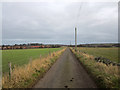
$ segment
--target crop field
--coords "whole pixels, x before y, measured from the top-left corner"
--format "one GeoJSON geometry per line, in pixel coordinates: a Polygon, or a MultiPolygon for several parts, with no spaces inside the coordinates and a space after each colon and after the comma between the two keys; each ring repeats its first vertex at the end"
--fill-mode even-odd
{"type": "Polygon", "coordinates": [[[52,52],[60,50],[62,48],[47,48],[43,49],[26,49],[20,50],[22,49],[16,50],[2,50],[2,65],[3,73],[6,72],[8,72],[8,62],[11,62],[13,66],[14,65],[22,65],[27,64],[30,60],[34,60],[35,59],[40,58],[40,55],[43,57],[47,56],[49,53],[50,52],[52,52]]]}
{"type": "Polygon", "coordinates": [[[114,62],[118,62],[118,48],[89,48],[85,47],[84,49],[83,47],[78,49],[83,52],[84,52],[97,57],[101,56],[107,58],[112,61],[114,62]]]}

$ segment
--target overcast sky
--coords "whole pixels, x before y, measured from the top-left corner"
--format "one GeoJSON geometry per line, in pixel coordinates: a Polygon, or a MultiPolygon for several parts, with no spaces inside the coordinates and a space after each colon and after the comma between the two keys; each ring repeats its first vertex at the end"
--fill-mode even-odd
{"type": "Polygon", "coordinates": [[[2,18],[3,24],[3,33],[2,31],[3,39],[3,44],[24,43],[36,42],[49,43],[54,43],[69,44],[71,40],[72,45],[73,43],[74,45],[74,28],[77,27],[78,43],[78,44],[83,43],[91,43],[112,42],[118,42],[118,3],[116,2],[112,2],[104,3],[106,2],[101,3],[95,2],[86,2],[80,3],[82,2],[58,3],[51,2],[47,3],[43,2],[39,3],[18,3],[12,2],[10,3],[3,3],[2,13],[3,19],[2,18]]]}

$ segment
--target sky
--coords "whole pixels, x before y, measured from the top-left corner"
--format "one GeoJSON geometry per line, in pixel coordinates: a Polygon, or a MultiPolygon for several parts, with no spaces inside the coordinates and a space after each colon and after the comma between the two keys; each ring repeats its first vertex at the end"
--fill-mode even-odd
{"type": "Polygon", "coordinates": [[[75,26],[77,29],[77,38],[78,44],[87,43],[111,43],[118,42],[118,3],[116,2],[58,2],[60,3],[54,2],[39,2],[35,3],[31,2],[22,2],[24,3],[16,2],[4,2],[2,8],[2,43],[5,44],[13,44],[18,43],[16,44],[27,43],[35,43],[56,44],[74,44],[74,42],[75,26]]]}

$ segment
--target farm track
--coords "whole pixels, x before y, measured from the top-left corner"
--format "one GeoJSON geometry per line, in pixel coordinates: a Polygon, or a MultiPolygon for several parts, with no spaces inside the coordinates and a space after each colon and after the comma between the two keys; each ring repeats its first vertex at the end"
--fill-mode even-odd
{"type": "Polygon", "coordinates": [[[97,87],[93,80],[90,77],[87,73],[86,71],[79,62],[70,50],[68,47],[63,54],[61,56],[51,68],[45,75],[34,87],[35,88],[95,88],[97,87]]]}

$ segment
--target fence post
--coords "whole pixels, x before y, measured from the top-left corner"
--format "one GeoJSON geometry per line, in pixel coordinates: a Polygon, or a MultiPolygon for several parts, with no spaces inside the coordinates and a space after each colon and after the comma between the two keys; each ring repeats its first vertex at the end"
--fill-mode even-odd
{"type": "Polygon", "coordinates": [[[11,80],[12,69],[11,66],[11,62],[8,62],[9,68],[9,79],[11,80]]]}
{"type": "Polygon", "coordinates": [[[40,60],[42,56],[40,53],[40,60]]]}
{"type": "Polygon", "coordinates": [[[51,52],[49,50],[49,56],[51,56],[51,52]]]}

